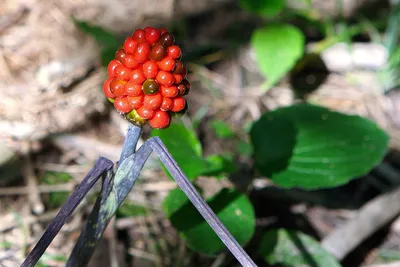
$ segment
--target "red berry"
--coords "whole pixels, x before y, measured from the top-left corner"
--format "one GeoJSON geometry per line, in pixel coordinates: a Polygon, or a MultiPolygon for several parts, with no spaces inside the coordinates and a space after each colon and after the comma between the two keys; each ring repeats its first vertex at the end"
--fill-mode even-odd
{"type": "Polygon", "coordinates": [[[181,54],[181,50],[179,46],[175,45],[168,47],[167,51],[167,55],[173,58],[173,59],[177,59],[180,58],[181,54]]]}
{"type": "Polygon", "coordinates": [[[173,99],[173,106],[171,110],[173,112],[177,112],[181,111],[185,108],[186,102],[184,98],[180,96],[177,97],[173,99]]]}
{"type": "Polygon", "coordinates": [[[133,54],[135,50],[138,43],[139,42],[132,37],[127,37],[125,41],[123,46],[125,51],[128,53],[133,54]]]}
{"type": "Polygon", "coordinates": [[[126,51],[123,49],[119,49],[116,53],[116,58],[119,62],[123,63],[123,61],[126,55],[126,51]]]}
{"type": "Polygon", "coordinates": [[[137,68],[139,69],[134,69],[131,73],[130,81],[134,83],[135,84],[139,84],[141,85],[146,79],[141,68],[137,68]]]}
{"type": "Polygon", "coordinates": [[[177,60],[176,61],[173,71],[173,74],[179,74],[183,69],[183,65],[181,61],[177,60]]]}
{"type": "Polygon", "coordinates": [[[143,105],[148,108],[155,110],[159,109],[163,101],[163,98],[161,94],[159,93],[154,93],[156,94],[146,95],[144,96],[143,105]]]}
{"type": "Polygon", "coordinates": [[[165,56],[166,52],[166,47],[159,43],[155,43],[157,44],[154,44],[151,50],[149,58],[154,61],[158,61],[162,60],[165,56]]]}
{"type": "Polygon", "coordinates": [[[143,95],[142,86],[141,84],[137,84],[131,81],[130,81],[125,84],[125,94],[128,96],[138,96],[143,95]]]}
{"type": "Polygon", "coordinates": [[[182,82],[183,78],[181,74],[173,74],[175,80],[175,84],[180,84],[182,82]]]}
{"type": "Polygon", "coordinates": [[[184,84],[179,84],[177,87],[180,95],[185,95],[187,94],[189,90],[186,88],[184,84]]]}
{"type": "Polygon", "coordinates": [[[125,81],[115,78],[110,82],[110,90],[114,95],[118,97],[123,95],[125,90],[124,91],[124,87],[126,83],[125,81]]]}
{"type": "Polygon", "coordinates": [[[138,41],[139,42],[145,41],[145,31],[140,29],[139,29],[135,31],[132,36],[134,40],[138,41]]]}
{"type": "Polygon", "coordinates": [[[146,42],[142,42],[137,44],[136,49],[133,55],[136,60],[140,62],[143,62],[147,60],[149,56],[151,48],[149,44],[146,42]]]}
{"type": "Polygon", "coordinates": [[[133,55],[129,54],[128,54],[124,57],[123,62],[123,64],[127,67],[133,69],[137,68],[139,66],[139,62],[136,60],[135,59],[133,55]]]}
{"type": "Polygon", "coordinates": [[[180,74],[180,76],[181,74],[183,78],[185,78],[187,74],[187,70],[186,67],[183,66],[182,70],[180,74]]]}
{"type": "Polygon", "coordinates": [[[148,62],[144,63],[142,68],[143,70],[144,76],[148,79],[154,79],[156,77],[159,68],[157,63],[152,61],[146,61],[148,62]]]}
{"type": "Polygon", "coordinates": [[[156,77],[157,82],[162,85],[169,87],[170,86],[175,82],[175,78],[174,78],[173,74],[165,71],[159,71],[156,77]]]}
{"type": "Polygon", "coordinates": [[[132,109],[132,108],[129,102],[127,97],[117,97],[114,102],[114,106],[119,112],[123,113],[127,113],[131,111],[132,109]]]}
{"type": "Polygon", "coordinates": [[[144,119],[150,119],[154,116],[155,112],[154,110],[147,107],[143,105],[141,107],[137,109],[137,111],[138,115],[144,119]]]}
{"type": "Polygon", "coordinates": [[[161,86],[161,94],[165,97],[172,98],[176,97],[179,93],[178,88],[176,86],[164,87],[166,86],[161,86]]]}
{"type": "Polygon", "coordinates": [[[143,104],[143,95],[139,95],[141,96],[128,96],[127,98],[129,103],[133,109],[137,109],[141,107],[143,104]]]}
{"type": "Polygon", "coordinates": [[[159,43],[165,46],[166,47],[172,46],[175,40],[173,35],[171,33],[167,32],[165,33],[163,33],[160,38],[159,43]]]}
{"type": "Polygon", "coordinates": [[[161,35],[169,31],[165,28],[159,28],[160,33],[161,35]]]}
{"type": "Polygon", "coordinates": [[[121,80],[128,81],[130,78],[132,71],[128,68],[121,64],[115,68],[115,77],[121,80]]]}
{"type": "Polygon", "coordinates": [[[156,129],[161,129],[165,128],[169,125],[170,121],[170,117],[168,113],[160,110],[159,110],[157,111],[156,111],[153,117],[149,121],[150,126],[156,129]]]}
{"type": "Polygon", "coordinates": [[[122,64],[118,61],[119,60],[114,59],[113,60],[112,59],[108,65],[107,70],[107,72],[109,77],[115,77],[115,68],[120,65],[122,64]]]}
{"type": "Polygon", "coordinates": [[[103,91],[106,97],[111,98],[115,98],[116,96],[112,93],[110,88],[110,84],[113,79],[114,78],[110,78],[106,80],[103,85],[103,91]]]}
{"type": "Polygon", "coordinates": [[[173,106],[173,99],[166,97],[165,98],[164,96],[163,101],[160,107],[160,110],[165,111],[169,111],[173,106]]]}
{"type": "Polygon", "coordinates": [[[169,57],[166,57],[159,62],[158,63],[159,68],[164,71],[172,71],[175,67],[175,60],[173,58],[169,57]]]}
{"type": "Polygon", "coordinates": [[[150,44],[156,43],[160,38],[161,35],[158,29],[152,28],[151,28],[146,31],[146,28],[145,31],[145,37],[146,41],[150,44]]]}
{"type": "Polygon", "coordinates": [[[156,80],[152,79],[147,79],[143,84],[142,89],[145,95],[146,94],[153,94],[159,91],[159,85],[156,80]]]}
{"type": "Polygon", "coordinates": [[[146,34],[149,30],[155,29],[152,27],[148,26],[143,29],[146,34]]]}

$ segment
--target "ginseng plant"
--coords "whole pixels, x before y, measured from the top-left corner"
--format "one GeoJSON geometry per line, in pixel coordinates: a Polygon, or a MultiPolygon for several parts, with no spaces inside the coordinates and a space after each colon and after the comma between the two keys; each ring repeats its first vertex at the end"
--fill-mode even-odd
{"type": "Polygon", "coordinates": [[[86,266],[90,259],[108,224],[134,185],[145,163],[152,152],[156,153],[177,184],[230,251],[243,266],[257,266],[221,222],[199,194],[177,164],[159,137],[153,137],[144,142],[140,149],[135,148],[142,132],[142,127],[148,123],[152,128],[163,129],[168,127],[173,116],[181,116],[187,110],[187,104],[183,96],[188,94],[190,89],[190,83],[185,79],[187,72],[181,61],[181,49],[175,42],[174,36],[163,28],[146,27],[135,31],[132,35],[126,38],[123,46],[116,53],[116,58],[110,62],[107,69],[109,78],[105,82],[103,88],[105,95],[114,106],[130,123],[122,150],[120,160],[114,165],[110,160],[100,157],[93,168],[86,176],[50,224],[36,245],[27,257],[21,266],[26,267],[34,266],[64,224],[87,193],[101,176],[102,187],[91,213],[65,266],[71,267],[86,266]]]}

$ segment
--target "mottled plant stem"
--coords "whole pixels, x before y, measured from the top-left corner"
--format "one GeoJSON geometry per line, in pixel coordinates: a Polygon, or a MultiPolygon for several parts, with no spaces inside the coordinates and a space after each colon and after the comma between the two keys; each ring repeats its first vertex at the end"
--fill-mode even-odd
{"type": "Polygon", "coordinates": [[[49,225],[44,233],[38,242],[22,264],[21,267],[33,267],[37,262],[50,244],[61,228],[82,200],[87,193],[93,186],[99,178],[112,169],[113,163],[109,160],[104,158],[100,158],[90,172],[86,176],[75,191],[71,195],[64,206],[63,206],[59,212],[49,225]]]}
{"type": "Polygon", "coordinates": [[[118,164],[118,168],[115,175],[107,177],[103,182],[101,194],[97,198],[95,205],[82,231],[66,265],[68,267],[73,267],[86,266],[89,262],[109,223],[119,207],[131,190],[135,183],[144,165],[152,151],[144,151],[141,149],[135,153],[136,146],[141,133],[141,128],[130,124],[118,164]]]}

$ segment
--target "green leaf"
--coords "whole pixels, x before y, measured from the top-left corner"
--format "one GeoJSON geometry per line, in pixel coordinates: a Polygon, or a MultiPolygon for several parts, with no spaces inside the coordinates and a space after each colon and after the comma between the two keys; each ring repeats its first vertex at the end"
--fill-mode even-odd
{"type": "Polygon", "coordinates": [[[190,180],[193,180],[205,170],[208,168],[208,164],[202,157],[202,147],[193,130],[185,127],[182,123],[178,122],[173,122],[167,129],[159,130],[153,129],[151,135],[154,136],[159,136],[166,146],[178,164],[190,180]]]}
{"type": "Polygon", "coordinates": [[[351,116],[331,111],[325,108],[306,104],[300,104],[276,110],[265,114],[253,124],[250,135],[253,146],[256,165],[260,172],[274,181],[278,185],[289,188],[296,187],[307,189],[314,189],[332,187],[343,184],[368,172],[381,161],[386,152],[388,143],[388,135],[373,122],[358,116],[351,116]]]}
{"type": "Polygon", "coordinates": [[[223,121],[221,120],[213,120],[211,124],[211,126],[214,130],[218,138],[229,138],[234,136],[234,132],[231,130],[229,125],[223,121]]]}
{"type": "Polygon", "coordinates": [[[120,218],[123,217],[128,217],[143,216],[148,214],[148,212],[147,208],[142,206],[131,203],[127,201],[126,201],[118,208],[116,216],[120,218]]]}
{"type": "Polygon", "coordinates": [[[304,53],[304,37],[301,31],[292,25],[282,25],[276,24],[257,29],[253,33],[251,42],[255,52],[258,65],[261,72],[267,79],[266,85],[268,89],[275,84],[294,66],[296,62],[304,53]]]}
{"type": "Polygon", "coordinates": [[[278,14],[283,9],[285,5],[285,1],[283,0],[240,0],[240,6],[244,9],[255,14],[262,15],[268,17],[274,16],[278,14]]]}
{"type": "Polygon", "coordinates": [[[319,243],[311,237],[303,233],[296,231],[291,231],[284,229],[270,230],[263,236],[258,251],[264,258],[266,262],[272,265],[277,264],[281,264],[285,266],[289,266],[304,267],[308,266],[313,267],[340,267],[340,265],[333,256],[328,253],[319,243]]]}
{"type": "Polygon", "coordinates": [[[209,156],[205,159],[208,164],[208,168],[203,172],[202,171],[201,175],[206,176],[214,176],[218,178],[223,178],[226,174],[234,172],[237,169],[234,160],[233,156],[229,154],[225,154],[227,155],[211,155],[209,156]]]}
{"type": "MultiPolygon", "coordinates": [[[[212,255],[226,248],[211,228],[205,221],[180,189],[176,189],[169,192],[163,203],[163,209],[173,225],[179,232],[182,237],[187,240],[189,248],[201,253],[212,255]]],[[[245,245],[253,235],[255,227],[255,217],[253,207],[251,203],[245,195],[230,189],[224,189],[207,201],[207,202],[222,222],[241,245],[245,245]]]]}
{"type": "Polygon", "coordinates": [[[118,39],[116,35],[100,27],[88,24],[87,22],[81,21],[74,19],[76,26],[84,32],[94,37],[98,43],[106,47],[114,47],[118,45],[118,39]]]}
{"type": "MultiPolygon", "coordinates": [[[[40,180],[41,180],[42,183],[50,185],[54,185],[71,181],[73,179],[71,175],[67,173],[61,172],[54,172],[50,171],[44,173],[40,180]]],[[[46,201],[46,203],[49,207],[50,208],[54,208],[62,206],[67,200],[69,196],[69,192],[53,192],[48,194],[48,201],[46,201]]]]}

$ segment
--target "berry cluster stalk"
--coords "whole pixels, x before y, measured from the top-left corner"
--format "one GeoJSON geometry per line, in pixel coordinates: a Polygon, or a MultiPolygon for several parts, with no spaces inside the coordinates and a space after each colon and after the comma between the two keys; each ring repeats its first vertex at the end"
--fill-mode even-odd
{"type": "MultiPolygon", "coordinates": [[[[71,254],[66,266],[71,267],[78,267],[87,265],[108,224],[134,185],[145,163],[152,152],[156,152],[162,162],[180,187],[189,199],[227,247],[241,264],[242,266],[251,267],[257,266],[234,238],[199,194],[179,167],[159,137],[150,138],[136,151],[136,145],[141,133],[141,128],[134,125],[130,124],[121,155],[117,170],[115,173],[111,170],[110,162],[105,159],[107,164],[97,165],[91,173],[95,173],[97,176],[96,181],[103,173],[102,189],[96,201],[95,205],[81,234],[71,254]]],[[[78,188],[71,196],[60,212],[48,227],[40,240],[22,265],[22,267],[29,267],[34,266],[65,222],[90,188],[85,188],[86,191],[79,190],[83,185],[87,179],[85,179],[78,188]],[[74,202],[74,209],[69,208],[65,213],[66,207],[70,207],[74,202]]],[[[91,187],[95,182],[91,179],[92,182],[91,187]]],[[[93,174],[88,174],[92,178],[93,174]]]]}

